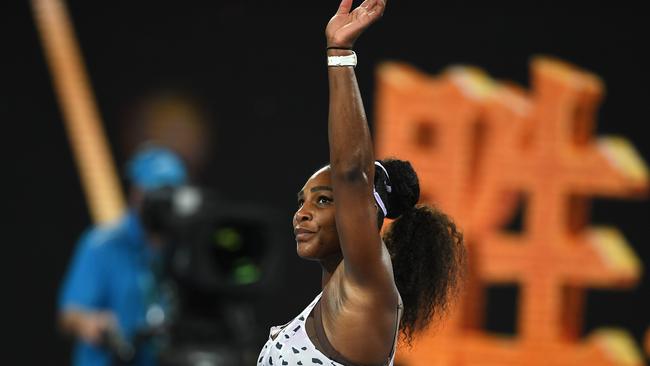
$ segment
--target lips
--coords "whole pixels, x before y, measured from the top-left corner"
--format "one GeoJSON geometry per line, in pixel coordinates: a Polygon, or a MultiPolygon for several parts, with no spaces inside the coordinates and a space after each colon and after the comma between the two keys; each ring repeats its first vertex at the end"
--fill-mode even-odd
{"type": "Polygon", "coordinates": [[[306,241],[310,239],[314,236],[315,232],[315,231],[300,227],[295,227],[294,232],[295,238],[297,242],[301,242],[306,241]]]}

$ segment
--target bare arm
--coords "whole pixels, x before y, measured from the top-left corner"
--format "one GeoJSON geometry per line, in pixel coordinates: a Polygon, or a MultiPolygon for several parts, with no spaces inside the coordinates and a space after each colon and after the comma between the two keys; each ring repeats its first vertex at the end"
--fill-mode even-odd
{"type": "MultiPolygon", "coordinates": [[[[373,148],[362,101],[353,67],[328,67],[330,95],[328,128],[330,153],[330,163],[336,213],[337,228],[344,257],[345,275],[354,283],[370,289],[384,290],[386,286],[393,286],[389,267],[383,259],[383,247],[377,226],[377,211],[373,196],[374,162],[373,148]]],[[[343,0],[336,14],[329,22],[326,31],[328,47],[338,47],[351,48],[356,39],[368,26],[381,17],[385,5],[383,0],[366,0],[358,7],[351,11],[352,0],[343,0]]],[[[349,50],[329,49],[328,56],[352,54],[349,50]]]]}
{"type": "MultiPolygon", "coordinates": [[[[390,258],[379,234],[377,219],[377,207],[374,200],[373,191],[375,167],[372,142],[353,66],[340,67],[328,67],[330,96],[328,128],[330,155],[330,168],[333,190],[337,232],[343,255],[343,267],[334,285],[322,292],[325,299],[322,309],[323,327],[328,338],[335,348],[349,359],[361,364],[376,364],[385,362],[393,346],[399,296],[394,282],[390,258]]],[[[384,0],[367,0],[351,12],[352,0],[343,0],[336,14],[329,22],[326,31],[328,47],[351,48],[357,38],[368,26],[381,17],[385,5],[384,0]]],[[[328,49],[328,56],[352,54],[350,50],[328,49]]]]}

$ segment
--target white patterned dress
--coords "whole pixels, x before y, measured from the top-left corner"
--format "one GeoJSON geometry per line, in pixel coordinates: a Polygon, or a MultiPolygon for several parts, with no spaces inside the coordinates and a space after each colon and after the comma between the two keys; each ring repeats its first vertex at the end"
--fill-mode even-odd
{"type": "MultiPolygon", "coordinates": [[[[335,366],[346,366],[329,358],[317,349],[310,339],[305,328],[305,322],[314,307],[322,296],[322,291],[297,317],[285,325],[271,327],[268,340],[263,347],[258,358],[257,365],[262,366],[312,366],[316,365],[335,366]]],[[[393,353],[387,366],[393,366],[394,352],[393,353]]]]}

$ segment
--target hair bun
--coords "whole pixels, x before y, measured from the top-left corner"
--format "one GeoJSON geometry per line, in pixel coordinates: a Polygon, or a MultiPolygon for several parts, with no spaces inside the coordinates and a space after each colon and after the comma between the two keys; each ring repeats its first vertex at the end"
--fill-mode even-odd
{"type": "Polygon", "coordinates": [[[387,171],[389,175],[391,190],[388,196],[389,197],[386,217],[393,219],[398,217],[408,210],[414,207],[419,200],[420,190],[418,177],[410,162],[397,159],[386,159],[380,161],[387,171]]]}

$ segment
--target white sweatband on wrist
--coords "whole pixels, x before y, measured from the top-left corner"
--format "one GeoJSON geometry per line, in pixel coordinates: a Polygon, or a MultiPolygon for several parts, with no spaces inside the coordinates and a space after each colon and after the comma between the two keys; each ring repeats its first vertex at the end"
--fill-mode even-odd
{"type": "Polygon", "coordinates": [[[353,54],[342,56],[328,56],[327,61],[328,67],[332,67],[349,66],[355,67],[357,64],[357,59],[355,51],[349,51],[353,54]]]}

